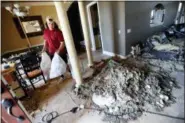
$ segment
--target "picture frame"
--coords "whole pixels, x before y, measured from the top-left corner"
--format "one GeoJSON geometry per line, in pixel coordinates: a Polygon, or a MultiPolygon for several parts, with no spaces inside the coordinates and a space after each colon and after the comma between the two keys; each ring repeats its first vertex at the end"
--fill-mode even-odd
{"type": "MultiPolygon", "coordinates": [[[[25,17],[20,17],[20,21],[21,21],[25,31],[28,37],[33,37],[43,35],[44,27],[45,29],[43,21],[41,16],[27,16],[25,17]]],[[[24,39],[25,37],[23,30],[17,17],[13,17],[13,20],[18,32],[19,32],[20,36],[20,37],[24,39]]]]}

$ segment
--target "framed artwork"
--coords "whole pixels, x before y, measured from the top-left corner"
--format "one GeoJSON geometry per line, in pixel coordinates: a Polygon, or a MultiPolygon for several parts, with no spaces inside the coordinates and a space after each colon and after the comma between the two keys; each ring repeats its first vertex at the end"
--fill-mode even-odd
{"type": "MultiPolygon", "coordinates": [[[[42,17],[40,16],[27,16],[25,17],[20,17],[21,22],[26,33],[28,37],[32,37],[36,36],[43,35],[44,25],[43,20],[42,22],[42,17]]],[[[17,17],[14,17],[13,19],[18,32],[19,32],[19,33],[21,37],[21,38],[25,38],[25,36],[22,28],[17,17]]]]}

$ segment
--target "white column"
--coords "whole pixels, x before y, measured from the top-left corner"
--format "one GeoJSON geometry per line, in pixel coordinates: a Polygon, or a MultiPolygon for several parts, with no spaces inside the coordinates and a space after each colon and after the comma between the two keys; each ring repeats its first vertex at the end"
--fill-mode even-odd
{"type": "Polygon", "coordinates": [[[77,54],[75,48],[73,39],[71,31],[69,24],[68,18],[65,10],[64,3],[62,2],[54,2],[56,9],[58,17],[60,23],[64,38],[66,47],[68,52],[69,58],[72,68],[73,74],[74,74],[74,78],[76,81],[76,87],[79,87],[82,82],[82,78],[80,69],[79,60],[77,56],[77,54]]]}
{"type": "Polygon", "coordinates": [[[86,49],[88,61],[88,66],[92,66],[93,64],[93,59],[91,49],[90,37],[89,36],[87,23],[87,19],[85,15],[85,10],[83,2],[79,2],[81,1],[78,2],[80,15],[82,26],[84,37],[84,38],[86,49]]]}

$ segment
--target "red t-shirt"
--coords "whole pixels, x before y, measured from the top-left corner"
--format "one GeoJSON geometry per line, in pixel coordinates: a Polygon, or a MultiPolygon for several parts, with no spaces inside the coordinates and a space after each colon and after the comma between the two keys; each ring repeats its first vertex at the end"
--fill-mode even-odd
{"type": "Polygon", "coordinates": [[[54,55],[54,54],[56,51],[56,49],[57,51],[60,45],[60,42],[64,41],[63,35],[61,31],[59,30],[54,30],[56,29],[52,30],[46,29],[44,31],[44,38],[46,42],[46,45],[48,49],[50,54],[53,55],[54,55]]]}

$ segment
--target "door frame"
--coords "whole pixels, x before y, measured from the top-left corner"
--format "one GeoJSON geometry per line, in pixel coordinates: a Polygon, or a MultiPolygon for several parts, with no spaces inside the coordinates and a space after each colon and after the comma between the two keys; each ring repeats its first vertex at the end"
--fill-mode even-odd
{"type": "Polygon", "coordinates": [[[94,2],[89,2],[91,3],[87,4],[86,8],[87,12],[87,15],[89,27],[90,37],[92,46],[92,50],[95,51],[96,51],[96,45],[94,36],[92,22],[92,18],[90,10],[90,7],[96,4],[97,4],[98,13],[99,23],[100,36],[101,40],[102,49],[102,53],[104,49],[103,46],[102,32],[100,23],[101,23],[100,13],[98,12],[100,12],[99,9],[99,2],[97,1],[92,1],[94,2]]]}

